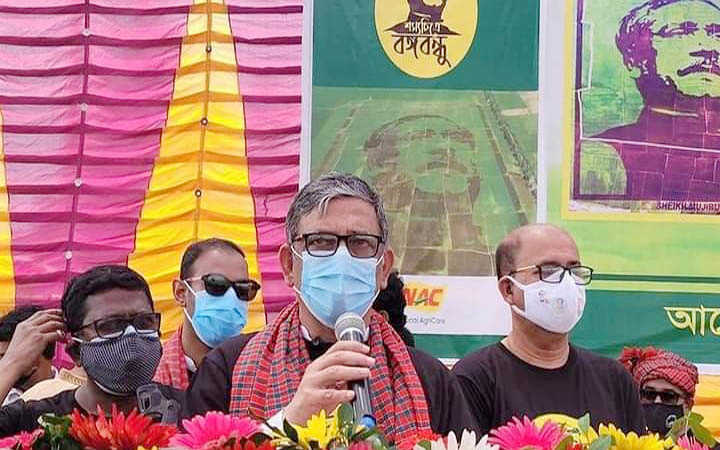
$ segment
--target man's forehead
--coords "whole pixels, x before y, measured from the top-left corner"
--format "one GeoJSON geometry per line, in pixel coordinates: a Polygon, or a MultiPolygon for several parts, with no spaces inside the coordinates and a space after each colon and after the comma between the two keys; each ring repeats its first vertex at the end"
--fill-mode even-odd
{"type": "Polygon", "coordinates": [[[516,256],[518,265],[528,265],[550,263],[566,264],[573,262],[579,262],[579,256],[577,246],[573,238],[566,233],[558,229],[549,228],[543,228],[533,229],[526,232],[519,236],[519,248],[516,256]]]}
{"type": "Polygon", "coordinates": [[[311,212],[301,217],[298,223],[298,234],[314,232],[333,232],[339,234],[350,234],[351,232],[380,234],[380,226],[375,209],[372,204],[362,199],[353,197],[338,197],[330,200],[323,210],[320,206],[315,207],[311,212]]]}

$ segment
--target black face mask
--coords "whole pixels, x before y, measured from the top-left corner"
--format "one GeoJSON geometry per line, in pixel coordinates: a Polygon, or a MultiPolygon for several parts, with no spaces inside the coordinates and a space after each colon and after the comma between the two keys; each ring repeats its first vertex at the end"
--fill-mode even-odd
{"type": "Polygon", "coordinates": [[[650,404],[643,404],[644,414],[649,431],[653,433],[657,433],[663,438],[671,429],[676,419],[677,420],[684,416],[683,405],[668,405],[656,403],[650,404]]]}

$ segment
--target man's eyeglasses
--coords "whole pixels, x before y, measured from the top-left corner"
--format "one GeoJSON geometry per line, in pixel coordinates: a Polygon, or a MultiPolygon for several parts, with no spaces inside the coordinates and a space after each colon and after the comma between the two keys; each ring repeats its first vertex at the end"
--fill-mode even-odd
{"type": "Polygon", "coordinates": [[[362,234],[340,235],[329,233],[309,233],[295,238],[292,242],[304,241],[304,248],[311,256],[322,257],[328,257],[334,255],[338,248],[340,242],[344,241],[350,255],[357,258],[372,258],[376,256],[380,246],[383,242],[382,237],[370,234],[362,234]]]}
{"type": "Polygon", "coordinates": [[[534,269],[536,269],[541,280],[550,283],[561,283],[566,272],[570,273],[574,280],[575,284],[580,285],[586,285],[590,283],[592,279],[593,268],[579,265],[577,266],[567,267],[555,264],[543,264],[541,265],[534,265],[523,267],[512,271],[507,275],[512,275],[519,272],[534,269]]]}
{"type": "Polygon", "coordinates": [[[647,403],[655,403],[659,396],[661,404],[672,405],[677,405],[681,397],[679,393],[673,391],[667,390],[657,390],[644,388],[640,390],[640,396],[643,401],[647,403]]]}
{"type": "Polygon", "coordinates": [[[186,279],[185,281],[190,282],[200,280],[203,282],[206,292],[213,296],[221,296],[225,294],[228,289],[232,287],[240,300],[246,301],[250,301],[254,299],[258,291],[261,287],[259,283],[250,279],[244,280],[232,281],[220,274],[211,273],[202,276],[186,279]]]}
{"type": "Polygon", "coordinates": [[[96,321],[83,325],[77,329],[74,333],[89,327],[93,327],[98,337],[105,338],[115,338],[123,335],[128,326],[132,325],[138,334],[150,334],[157,333],[160,329],[161,316],[160,313],[143,313],[132,316],[112,316],[96,320],[96,321]]]}

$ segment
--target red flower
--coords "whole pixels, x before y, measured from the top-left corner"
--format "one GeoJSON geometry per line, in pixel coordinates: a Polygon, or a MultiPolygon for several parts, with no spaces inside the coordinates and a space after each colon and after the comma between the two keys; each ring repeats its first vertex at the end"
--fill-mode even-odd
{"type": "Polygon", "coordinates": [[[400,436],[397,440],[396,446],[398,450],[413,450],[415,445],[423,441],[434,441],[440,438],[440,435],[433,433],[431,430],[428,429],[424,430],[420,430],[413,432],[406,433],[400,436]]]}
{"type": "Polygon", "coordinates": [[[353,443],[349,446],[348,450],[373,450],[373,449],[372,445],[365,441],[361,441],[363,442],[357,442],[353,443]]]}
{"type": "Polygon", "coordinates": [[[173,426],[153,423],[152,419],[139,413],[135,409],[128,415],[118,411],[115,405],[113,405],[110,419],[107,418],[102,408],[98,406],[98,413],[97,417],[83,414],[76,410],[71,414],[72,424],[70,430],[70,435],[85,447],[98,449],[111,448],[119,450],[135,450],[140,446],[148,448],[155,446],[160,447],[167,446],[171,437],[175,435],[178,430],[173,426]]]}

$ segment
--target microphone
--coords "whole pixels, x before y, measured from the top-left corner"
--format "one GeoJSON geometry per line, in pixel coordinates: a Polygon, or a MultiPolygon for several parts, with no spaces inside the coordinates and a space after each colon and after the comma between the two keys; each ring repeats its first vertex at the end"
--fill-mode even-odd
{"type": "MultiPolygon", "coordinates": [[[[346,312],[339,316],[335,324],[335,335],[338,341],[346,341],[365,342],[369,334],[369,330],[364,321],[358,314],[351,312],[346,312]]],[[[352,404],[356,420],[357,421],[368,428],[374,428],[376,425],[376,421],[373,415],[370,399],[370,393],[368,379],[349,382],[355,395],[352,404]]]]}

